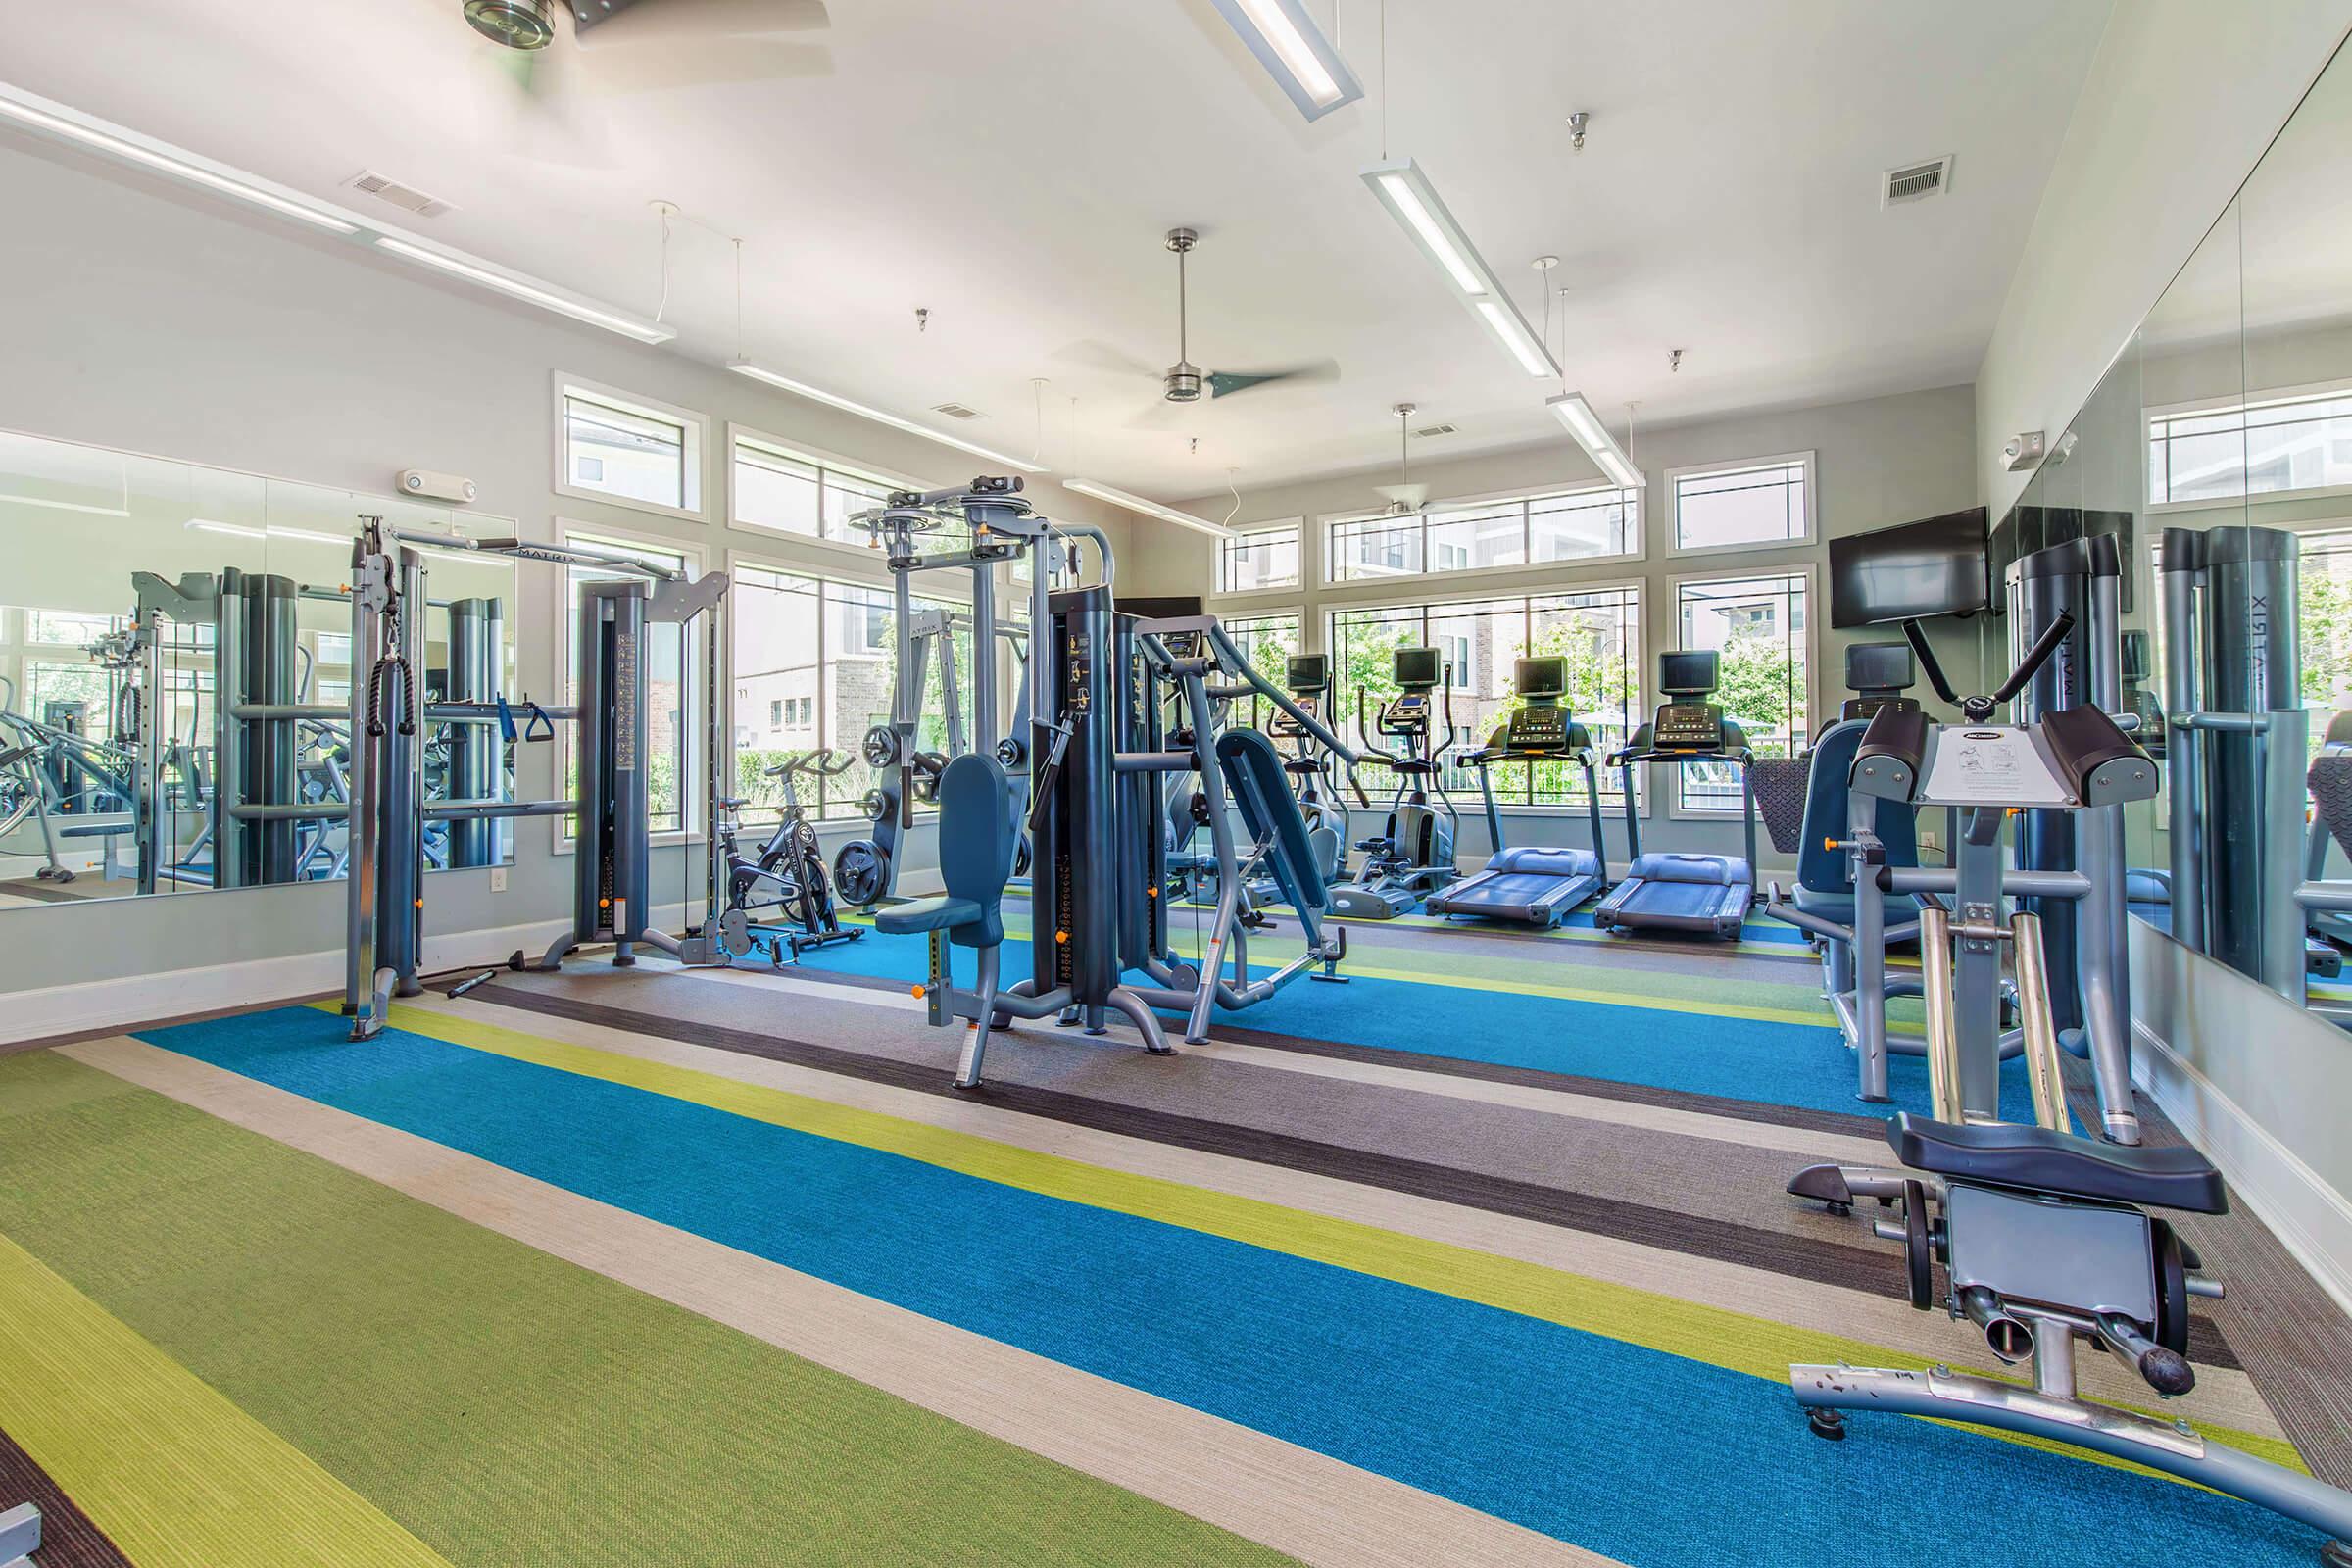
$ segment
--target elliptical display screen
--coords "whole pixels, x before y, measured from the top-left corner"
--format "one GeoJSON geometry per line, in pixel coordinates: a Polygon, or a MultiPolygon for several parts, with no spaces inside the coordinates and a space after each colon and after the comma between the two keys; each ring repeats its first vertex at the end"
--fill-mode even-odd
{"type": "Polygon", "coordinates": [[[1329,688],[1331,681],[1330,657],[1324,654],[1291,655],[1287,662],[1285,685],[1293,693],[1318,693],[1329,688]]]}
{"type": "Polygon", "coordinates": [[[1428,647],[1397,648],[1393,654],[1393,674],[1396,685],[1406,689],[1435,687],[1441,682],[1443,671],[1440,650],[1428,647]]]}

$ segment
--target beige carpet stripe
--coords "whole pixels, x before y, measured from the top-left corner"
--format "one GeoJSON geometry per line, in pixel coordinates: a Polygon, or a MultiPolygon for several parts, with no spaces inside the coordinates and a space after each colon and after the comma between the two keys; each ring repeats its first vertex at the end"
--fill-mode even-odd
{"type": "Polygon", "coordinates": [[[334,1163],[452,1213],[897,1396],[923,1408],[1303,1560],[1333,1568],[1421,1568],[1440,1562],[1471,1568],[1614,1568],[1609,1559],[1252,1430],[969,1333],[414,1136],[125,1037],[58,1048],[73,1058],[334,1163]]]}
{"type": "MultiPolygon", "coordinates": [[[[933,1096],[764,1058],[497,1004],[488,991],[454,1002],[432,993],[407,1004],[428,1011],[472,1018],[547,1039],[699,1071],[971,1135],[1041,1152],[1456,1246],[1611,1284],[1737,1310],[1794,1328],[1849,1338],[1931,1361],[1945,1360],[1990,1375],[2002,1375],[1986,1356],[1970,1357],[1972,1335],[1939,1314],[1922,1313],[1886,1295],[1851,1290],[1315,1174],[1063,1123],[964,1099],[933,1096]]],[[[2242,1371],[2204,1367],[2195,1394],[2176,1405],[2183,1413],[2267,1437],[2280,1436],[2278,1421],[2242,1371]]],[[[2086,1394],[2119,1402],[2145,1404],[2145,1385],[2104,1357],[2085,1357],[2081,1370],[2086,1394]]]]}
{"type": "MultiPolygon", "coordinates": [[[[1887,1150],[1883,1141],[1722,1116],[1641,1102],[1348,1059],[1211,1039],[1206,1045],[1179,1045],[1180,1052],[1207,1058],[1479,1102],[1786,1152],[1802,1159],[1873,1164],[1886,1163],[1887,1150]]],[[[921,1012],[926,1004],[906,993],[800,980],[786,976],[735,970],[680,971],[685,978],[796,994],[817,993],[832,1001],[846,1000],[895,1010],[921,1012]]],[[[998,1037],[1006,1049],[1019,1050],[1018,1031],[998,1037]]]]}

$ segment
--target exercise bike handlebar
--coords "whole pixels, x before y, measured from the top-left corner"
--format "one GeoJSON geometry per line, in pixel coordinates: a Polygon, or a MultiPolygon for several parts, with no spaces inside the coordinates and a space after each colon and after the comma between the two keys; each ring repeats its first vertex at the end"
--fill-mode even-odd
{"type": "Polygon", "coordinates": [[[805,774],[818,778],[828,778],[840,776],[859,764],[857,756],[838,753],[832,748],[826,747],[809,752],[788,756],[787,760],[763,770],[763,776],[778,777],[790,774],[805,774]]]}

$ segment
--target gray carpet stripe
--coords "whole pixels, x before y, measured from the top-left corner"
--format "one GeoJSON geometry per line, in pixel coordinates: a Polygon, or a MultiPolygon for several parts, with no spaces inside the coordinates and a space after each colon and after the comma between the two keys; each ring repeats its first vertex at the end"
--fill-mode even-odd
{"type": "MultiPolygon", "coordinates": [[[[975,1095],[985,1102],[1046,1119],[1328,1177],[1832,1286],[1895,1294],[1903,1290],[1900,1260],[1890,1250],[1864,1250],[1817,1236],[1764,1230],[1708,1215],[1648,1205],[1212,1119],[1112,1102],[1030,1084],[993,1081],[975,1095]]],[[[937,1065],[898,1060],[694,1018],[649,1013],[507,982],[503,977],[474,994],[505,1006],[742,1054],[941,1097],[956,1095],[937,1065]]],[[[2200,1358],[2215,1366],[2232,1364],[2209,1326],[2196,1348],[2200,1358]]]]}

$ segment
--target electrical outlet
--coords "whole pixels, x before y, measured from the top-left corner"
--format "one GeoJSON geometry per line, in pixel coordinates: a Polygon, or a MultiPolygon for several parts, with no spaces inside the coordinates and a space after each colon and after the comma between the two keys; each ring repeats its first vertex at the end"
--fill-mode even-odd
{"type": "Polygon", "coordinates": [[[507,892],[509,871],[504,867],[496,867],[491,870],[490,879],[490,891],[495,894],[507,892]]]}
{"type": "Polygon", "coordinates": [[[1921,832],[1918,836],[1918,842],[1921,849],[1936,850],[1940,848],[1939,840],[1934,832],[1921,832]]]}

